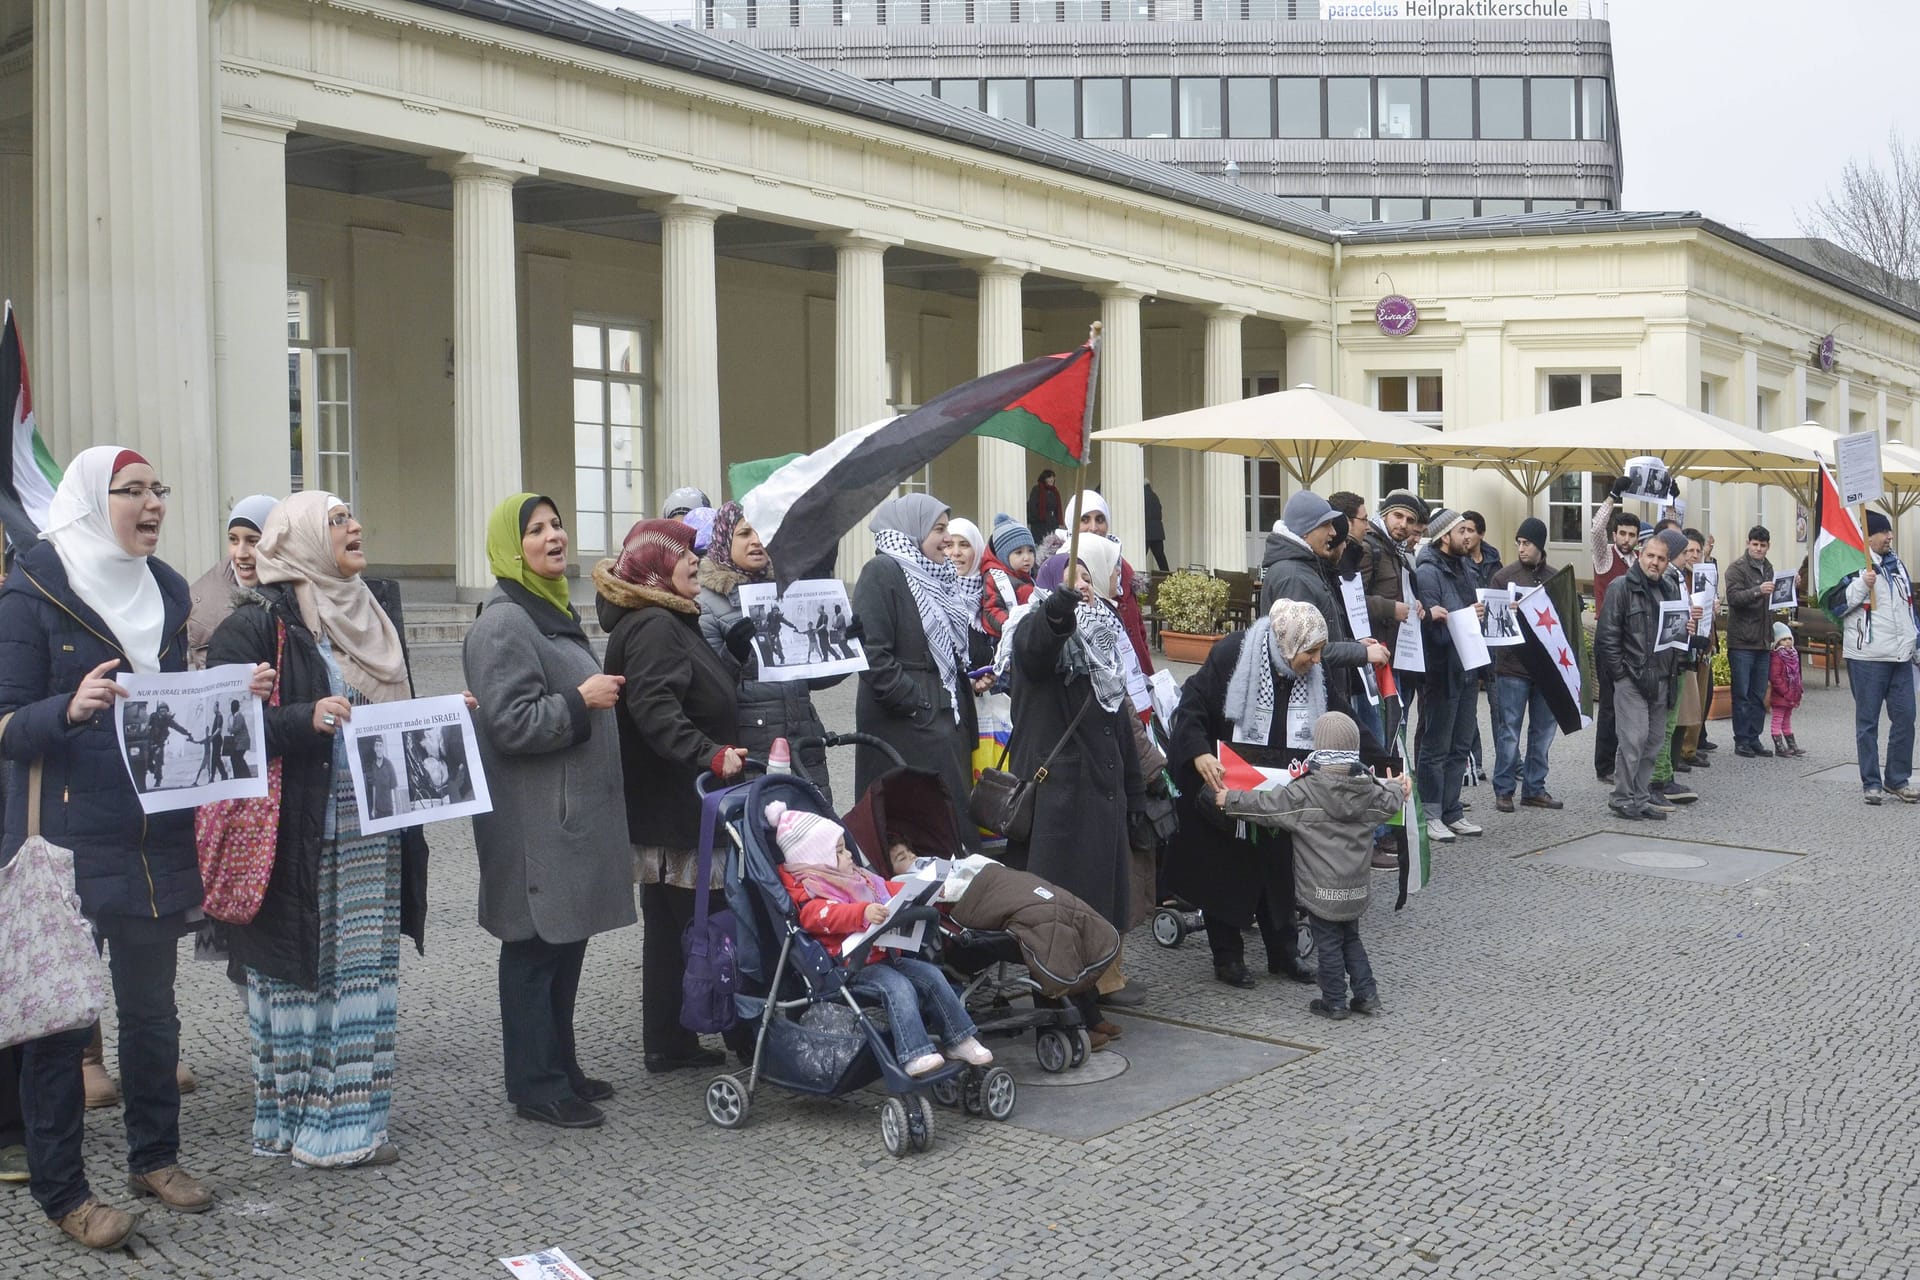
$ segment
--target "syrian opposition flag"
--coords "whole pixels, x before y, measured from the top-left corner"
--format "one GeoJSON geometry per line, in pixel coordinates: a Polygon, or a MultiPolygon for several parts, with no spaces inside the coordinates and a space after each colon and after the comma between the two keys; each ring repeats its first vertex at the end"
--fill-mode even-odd
{"type": "Polygon", "coordinates": [[[748,521],[762,537],[782,589],[801,576],[904,481],[969,434],[990,435],[1020,443],[1066,465],[1081,465],[1087,445],[1095,349],[1091,343],[1071,352],[1040,357],[957,386],[911,412],[844,434],[822,449],[787,462],[741,499],[748,521]]]}
{"type": "Polygon", "coordinates": [[[0,337],[0,398],[11,411],[11,429],[8,446],[0,460],[0,517],[16,543],[31,540],[46,523],[48,508],[62,474],[37,432],[24,352],[10,300],[5,305],[4,330],[0,337]]]}
{"type": "Polygon", "coordinates": [[[1812,594],[1838,622],[1845,609],[1836,610],[1827,603],[1828,594],[1847,578],[1864,570],[1868,563],[1866,543],[1859,526],[1842,501],[1832,476],[1823,463],[1820,467],[1820,487],[1815,506],[1815,532],[1810,562],[1812,594]]]}
{"type": "MultiPolygon", "coordinates": [[[[1410,895],[1419,891],[1431,881],[1431,849],[1414,770],[1403,763],[1404,775],[1407,781],[1407,795],[1400,812],[1388,825],[1400,827],[1403,838],[1400,872],[1400,892],[1395,904],[1396,911],[1404,907],[1410,895]]],[[[1399,733],[1400,761],[1410,763],[1412,759],[1408,746],[1406,725],[1403,721],[1399,733]]]]}
{"type": "Polygon", "coordinates": [[[1544,695],[1562,733],[1578,733],[1585,725],[1581,709],[1582,683],[1578,638],[1569,635],[1546,583],[1521,596],[1514,606],[1524,619],[1524,643],[1519,654],[1535,689],[1544,695]]]}

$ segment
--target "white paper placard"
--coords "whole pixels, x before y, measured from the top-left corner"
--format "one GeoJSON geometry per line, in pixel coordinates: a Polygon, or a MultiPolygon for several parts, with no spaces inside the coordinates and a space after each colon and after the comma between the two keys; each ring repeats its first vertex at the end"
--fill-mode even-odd
{"type": "Polygon", "coordinates": [[[1358,574],[1339,578],[1339,589],[1346,613],[1352,637],[1357,640],[1373,639],[1373,628],[1368,611],[1363,582],[1358,574]]]}
{"type": "Polygon", "coordinates": [[[339,729],[343,731],[362,833],[373,834],[492,812],[490,793],[465,702],[459,694],[357,706],[339,729]]]}
{"type": "Polygon", "coordinates": [[[1772,595],[1768,607],[1773,610],[1793,608],[1797,606],[1797,570],[1788,570],[1775,573],[1772,595]]]}
{"type": "Polygon", "coordinates": [[[230,664],[198,671],[151,674],[117,673],[114,679],[130,696],[117,700],[115,722],[120,748],[144,813],[150,814],[196,807],[216,800],[265,797],[268,793],[262,702],[249,691],[253,668],[250,664],[230,664]]]}
{"type": "Polygon", "coordinates": [[[1401,575],[1402,601],[1408,605],[1408,616],[1398,627],[1391,666],[1396,670],[1423,673],[1425,668],[1422,626],[1417,615],[1417,601],[1408,572],[1403,567],[1401,575]]]}
{"type": "Polygon", "coordinates": [[[1480,620],[1470,606],[1463,606],[1457,610],[1448,611],[1445,622],[1463,670],[1472,671],[1487,666],[1491,660],[1489,650],[1480,628],[1480,620]]]}
{"type": "Polygon", "coordinates": [[[1711,591],[1699,591],[1691,595],[1691,603],[1702,610],[1701,619],[1696,634],[1703,638],[1711,634],[1716,623],[1716,601],[1711,591]]]}
{"type": "Polygon", "coordinates": [[[1486,615],[1481,621],[1481,635],[1488,648],[1510,647],[1525,644],[1519,621],[1514,609],[1515,597],[1508,589],[1482,589],[1477,592],[1479,600],[1486,608],[1486,615]]]}
{"type": "Polygon", "coordinates": [[[526,1280],[593,1280],[561,1248],[551,1248],[532,1253],[498,1259],[509,1272],[526,1280]]]}
{"type": "Polygon", "coordinates": [[[1688,648],[1689,638],[1687,627],[1690,617],[1691,601],[1683,600],[1661,600],[1655,651],[1682,650],[1688,648]]]}
{"type": "Polygon", "coordinates": [[[861,643],[844,634],[852,613],[844,584],[836,579],[794,581],[782,594],[774,583],[748,583],[739,588],[741,610],[755,624],[753,646],[758,662],[758,680],[783,681],[820,678],[868,670],[868,663],[861,643]]]}
{"type": "Polygon", "coordinates": [[[1840,436],[1835,440],[1836,484],[1839,488],[1842,502],[1849,507],[1881,500],[1884,496],[1879,435],[1875,432],[1869,431],[1840,436]]]}

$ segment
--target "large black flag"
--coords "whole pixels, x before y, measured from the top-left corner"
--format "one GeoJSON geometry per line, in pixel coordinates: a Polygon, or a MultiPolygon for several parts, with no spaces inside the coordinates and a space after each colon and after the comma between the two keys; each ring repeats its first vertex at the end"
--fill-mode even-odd
{"type": "Polygon", "coordinates": [[[1581,647],[1584,641],[1580,602],[1571,566],[1565,566],[1515,604],[1523,619],[1525,640],[1519,654],[1536,689],[1545,697],[1562,732],[1572,734],[1585,727],[1581,709],[1581,647]]]}

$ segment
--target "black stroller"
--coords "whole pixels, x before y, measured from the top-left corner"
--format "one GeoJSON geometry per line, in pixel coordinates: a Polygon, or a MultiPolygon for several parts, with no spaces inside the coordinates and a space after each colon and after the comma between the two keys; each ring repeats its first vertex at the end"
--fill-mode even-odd
{"type": "MultiPolygon", "coordinates": [[[[721,1128],[738,1129],[748,1121],[755,1090],[765,1081],[811,1097],[842,1097],[877,1081],[889,1095],[880,1107],[881,1137],[893,1156],[927,1149],[933,1137],[933,1109],[925,1090],[947,1086],[979,1099],[979,1112],[1000,1121],[1013,1114],[1017,1093],[1016,1079],[1002,1067],[976,1068],[953,1062],[926,1076],[908,1077],[896,1061],[883,1014],[858,1003],[846,979],[866,963],[864,954],[842,962],[799,926],[794,902],[777,874],[782,854],[764,812],[769,801],[782,800],[791,810],[835,817],[816,788],[797,776],[773,775],[727,789],[718,799],[720,820],[734,848],[726,863],[726,895],[734,920],[735,954],[740,986],[735,1001],[742,1020],[758,1023],[752,1062],[745,1076],[726,1072],[711,1078],[703,1095],[708,1118],[721,1128]]],[[[901,927],[939,922],[935,907],[910,907],[894,918],[901,927]]]]}

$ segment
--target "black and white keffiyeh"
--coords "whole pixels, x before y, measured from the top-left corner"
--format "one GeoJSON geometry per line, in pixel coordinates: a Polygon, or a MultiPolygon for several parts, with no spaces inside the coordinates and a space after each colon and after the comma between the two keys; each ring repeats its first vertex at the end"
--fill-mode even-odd
{"type": "Polygon", "coordinates": [[[897,529],[875,530],[875,551],[893,559],[902,568],[936,666],[945,686],[955,691],[954,717],[960,719],[958,681],[962,653],[966,652],[968,632],[979,606],[979,579],[974,577],[971,606],[968,602],[953,564],[928,560],[915,538],[897,529]]]}

